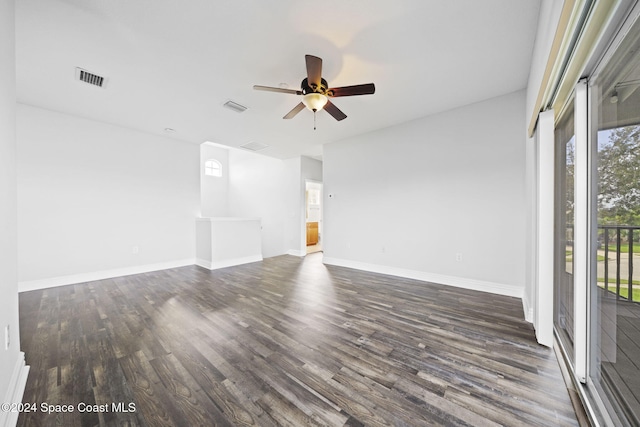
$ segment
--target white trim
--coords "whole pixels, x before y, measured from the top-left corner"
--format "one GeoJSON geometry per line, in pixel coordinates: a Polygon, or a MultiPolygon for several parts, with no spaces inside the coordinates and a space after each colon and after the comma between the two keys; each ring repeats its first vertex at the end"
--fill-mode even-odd
{"type": "Polygon", "coordinates": [[[552,101],[552,108],[556,111],[560,111],[570,98],[576,83],[584,73],[589,60],[594,56],[604,33],[621,2],[620,0],[599,0],[591,3],[580,0],[580,15],[584,15],[584,21],[577,19],[571,29],[572,33],[568,34],[570,38],[577,34],[578,38],[572,51],[564,68],[560,70],[562,74],[552,101]]]}
{"type": "Polygon", "coordinates": [[[553,346],[553,312],[554,254],[554,184],[555,156],[554,141],[555,137],[554,110],[549,110],[539,114],[539,124],[537,134],[537,202],[537,231],[536,244],[537,254],[536,279],[534,299],[534,326],[538,343],[549,347],[553,346]]]}
{"type": "Polygon", "coordinates": [[[534,319],[534,310],[529,301],[525,292],[522,298],[523,311],[525,320],[530,323],[533,323],[534,319]]]}
{"type": "Polygon", "coordinates": [[[135,266],[92,272],[82,273],[71,275],[28,281],[22,281],[18,283],[19,292],[23,292],[41,289],[74,284],[94,281],[117,277],[144,273],[186,266],[195,264],[195,259],[180,260],[151,264],[135,266]]]}
{"type": "MultiPolygon", "coordinates": [[[[619,22],[616,18],[612,18],[608,24],[614,32],[611,37],[611,41],[605,51],[597,61],[593,71],[588,76],[589,81],[593,82],[597,80],[602,72],[606,67],[637,20],[640,16],[640,3],[635,0],[623,0],[623,4],[636,2],[626,17],[624,16],[618,18],[622,23],[619,29],[616,30],[615,22],[619,22]]],[[[624,7],[617,13],[624,14],[624,7]]]]}
{"type": "MultiPolygon", "coordinates": [[[[539,87],[536,86],[537,94],[529,122],[527,135],[531,138],[534,134],[540,110],[543,111],[553,95],[552,90],[560,79],[562,70],[558,68],[568,54],[566,50],[569,46],[568,42],[575,31],[576,17],[581,11],[584,4],[584,0],[563,0],[562,9],[557,22],[547,57],[545,67],[539,83],[539,87]]],[[[529,81],[530,85],[534,82],[529,81]]]]}
{"type": "Polygon", "coordinates": [[[331,265],[350,268],[360,270],[412,279],[467,289],[513,297],[522,298],[524,294],[524,287],[519,287],[498,283],[466,278],[438,274],[415,270],[405,269],[342,259],[323,256],[323,263],[331,265]]]}
{"type": "Polygon", "coordinates": [[[526,279],[525,294],[523,300],[523,306],[525,313],[525,319],[534,325],[537,325],[536,312],[537,272],[537,245],[538,225],[537,198],[538,172],[538,137],[537,133],[532,140],[526,142],[526,154],[527,196],[528,200],[527,207],[527,250],[526,254],[527,258],[525,275],[526,279]]]}
{"type": "MultiPolygon", "coordinates": [[[[1,403],[20,403],[22,401],[30,367],[26,365],[24,352],[20,352],[14,368],[6,395],[4,399],[1,403]]],[[[17,424],[19,412],[10,412],[0,411],[0,427],[15,427],[17,424]]]]}
{"type": "Polygon", "coordinates": [[[293,249],[291,249],[287,251],[287,254],[290,255],[299,257],[303,257],[307,255],[306,251],[299,250],[293,249]]]}
{"type": "Polygon", "coordinates": [[[589,197],[588,190],[588,149],[588,101],[587,96],[588,90],[587,83],[583,80],[575,86],[575,153],[574,176],[574,253],[573,261],[574,265],[574,328],[575,374],[580,382],[585,383],[587,370],[587,294],[589,289],[587,275],[589,250],[588,245],[588,235],[589,231],[588,222],[589,197]]]}
{"type": "Polygon", "coordinates": [[[212,270],[234,266],[250,263],[263,261],[263,257],[260,255],[254,255],[245,257],[229,259],[221,261],[213,261],[201,259],[196,259],[195,264],[202,267],[207,269],[212,270]]]}

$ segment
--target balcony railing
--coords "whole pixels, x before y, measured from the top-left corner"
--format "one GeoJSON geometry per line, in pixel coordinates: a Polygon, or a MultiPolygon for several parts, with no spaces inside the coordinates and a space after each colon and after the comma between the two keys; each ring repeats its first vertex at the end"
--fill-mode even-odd
{"type": "Polygon", "coordinates": [[[634,280],[634,262],[636,257],[640,260],[640,231],[640,226],[625,226],[603,225],[598,227],[597,274],[598,285],[606,290],[615,294],[616,298],[640,303],[640,280],[634,280]],[[638,248],[633,247],[638,241],[638,248]]]}

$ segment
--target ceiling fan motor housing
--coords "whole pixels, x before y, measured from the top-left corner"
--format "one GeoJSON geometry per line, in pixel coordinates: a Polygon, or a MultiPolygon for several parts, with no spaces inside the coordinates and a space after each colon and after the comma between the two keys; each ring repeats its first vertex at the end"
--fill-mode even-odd
{"type": "Polygon", "coordinates": [[[308,83],[308,78],[304,78],[301,84],[301,89],[303,94],[315,93],[319,93],[327,95],[328,85],[327,81],[323,78],[321,78],[321,82],[319,87],[314,87],[308,83]]]}

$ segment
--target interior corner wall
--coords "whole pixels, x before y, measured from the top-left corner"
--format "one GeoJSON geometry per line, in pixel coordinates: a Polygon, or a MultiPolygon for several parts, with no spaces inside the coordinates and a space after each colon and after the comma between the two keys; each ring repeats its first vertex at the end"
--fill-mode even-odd
{"type": "Polygon", "coordinates": [[[103,277],[109,277],[193,263],[195,258],[195,219],[200,212],[199,181],[199,146],[176,140],[34,107],[19,104],[17,112],[18,204],[18,271],[21,291],[103,277]]]}
{"type": "Polygon", "coordinates": [[[306,217],[305,213],[306,205],[306,181],[309,180],[318,182],[322,182],[322,162],[305,156],[283,160],[286,170],[286,189],[285,216],[286,220],[285,231],[285,247],[288,254],[296,256],[306,256],[306,217]]]}
{"type": "Polygon", "coordinates": [[[303,199],[301,202],[301,197],[304,197],[304,181],[302,178],[302,157],[295,157],[283,161],[286,171],[285,194],[285,218],[286,224],[284,232],[284,243],[286,251],[289,255],[300,256],[306,255],[306,246],[302,245],[304,221],[304,207],[300,206],[305,204],[303,199]]]}
{"type": "Polygon", "coordinates": [[[262,227],[262,257],[272,257],[286,253],[285,246],[286,227],[290,226],[287,220],[290,186],[290,178],[288,165],[285,161],[238,149],[229,151],[229,215],[235,217],[260,218],[262,227]]]}
{"type": "MultiPolygon", "coordinates": [[[[16,179],[16,101],[14,0],[0,0],[0,236],[0,291],[2,295],[0,302],[0,395],[3,403],[19,403],[22,397],[22,392],[17,392],[19,377],[15,368],[24,365],[24,359],[20,352],[18,304],[17,241],[17,202],[16,179]],[[10,344],[7,350],[5,347],[4,334],[8,325],[10,332],[10,344]]],[[[11,413],[4,411],[0,415],[0,425],[7,423],[11,413]]]]}
{"type": "Polygon", "coordinates": [[[526,204],[525,199],[525,90],[323,146],[325,239],[323,245],[325,262],[519,297],[523,296],[525,277],[526,204]]]}
{"type": "Polygon", "coordinates": [[[537,154],[538,150],[537,133],[534,133],[533,138],[527,138],[525,145],[525,156],[526,160],[525,173],[526,222],[525,253],[525,286],[523,298],[523,306],[525,314],[525,319],[529,322],[535,324],[535,317],[534,313],[536,297],[537,277],[537,225],[538,221],[537,210],[537,193],[538,165],[537,154]]]}
{"type": "Polygon", "coordinates": [[[201,217],[225,217],[229,216],[229,198],[228,194],[229,188],[229,150],[225,148],[206,143],[200,145],[200,185],[201,217]],[[205,162],[210,159],[217,160],[221,165],[222,176],[218,177],[205,175],[205,162]]]}
{"type": "Polygon", "coordinates": [[[299,243],[300,251],[304,254],[306,254],[306,181],[322,182],[323,178],[323,162],[309,157],[301,156],[301,166],[300,189],[299,198],[297,204],[300,211],[299,236],[299,243]]]}
{"type": "Polygon", "coordinates": [[[323,165],[322,161],[304,156],[301,156],[301,170],[302,180],[303,184],[306,180],[321,182],[323,177],[323,170],[322,172],[323,165]]]}

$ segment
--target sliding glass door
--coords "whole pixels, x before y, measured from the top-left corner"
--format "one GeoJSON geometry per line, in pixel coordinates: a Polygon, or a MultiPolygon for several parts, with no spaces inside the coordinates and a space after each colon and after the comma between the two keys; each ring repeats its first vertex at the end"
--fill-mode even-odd
{"type": "Polygon", "coordinates": [[[636,21],[590,83],[591,111],[591,136],[590,141],[591,163],[590,302],[589,386],[601,402],[601,410],[613,415],[616,425],[640,425],[640,21],[636,21]]]}

